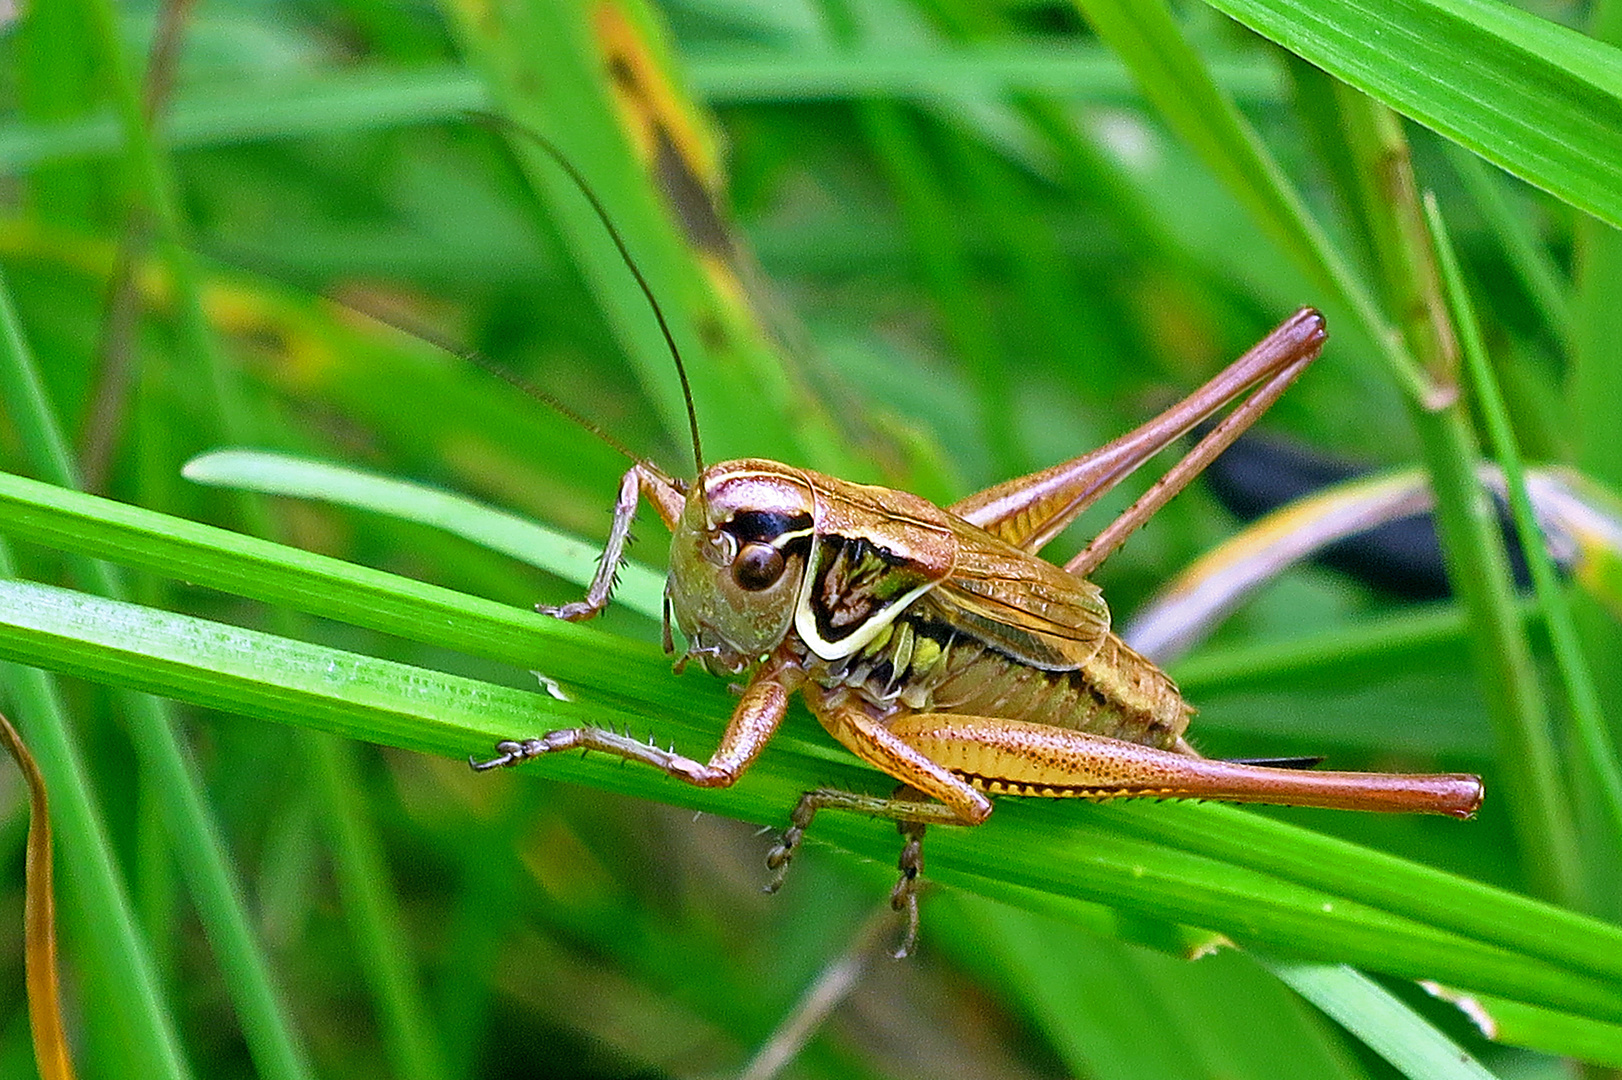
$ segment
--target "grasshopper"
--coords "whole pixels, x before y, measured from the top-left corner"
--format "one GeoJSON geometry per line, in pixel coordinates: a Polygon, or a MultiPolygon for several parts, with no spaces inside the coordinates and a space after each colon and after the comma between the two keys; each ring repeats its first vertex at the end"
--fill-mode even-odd
{"type": "MultiPolygon", "coordinates": [[[[837,742],[902,785],[890,798],[826,789],[805,792],[790,815],[790,826],[767,860],[774,892],[814,816],[824,808],[848,809],[896,820],[906,840],[892,903],[909,916],[904,955],[915,936],[923,830],[929,824],[974,826],[992,815],[991,794],[1062,798],[1186,798],[1470,817],[1483,799],[1478,776],[1314,771],[1315,760],[1227,761],[1202,758],[1183,737],[1194,711],[1168,676],[1111,632],[1109,609],[1087,575],[1255,421],[1320,353],[1327,336],[1322,315],[1304,307],[1193,394],[1137,429],[1088,454],[987,489],[943,509],[907,492],[856,483],[762,458],[731,460],[705,467],[682,359],[665,329],[686,397],[698,476],[685,483],[638,459],[621,480],[606,548],[583,600],[542,611],[569,621],[587,620],[606,608],[640,500],[648,500],[672,536],[663,620],[666,652],[673,652],[671,619],[688,643],[675,668],[696,660],[713,674],[747,679],[718,747],[706,762],[610,731],[586,726],[498,743],[495,758],[470,763],[482,771],[565,750],[594,750],[645,763],[698,787],[726,787],[737,781],[773,737],[795,691],[837,742]],[[1235,401],[1232,411],[1062,569],[1037,554],[1083,511],[1156,453],[1235,401]]],[[[661,321],[663,317],[608,217],[585,189],[661,321]]],[[[573,167],[548,144],[544,147],[583,186],[573,167]]]]}

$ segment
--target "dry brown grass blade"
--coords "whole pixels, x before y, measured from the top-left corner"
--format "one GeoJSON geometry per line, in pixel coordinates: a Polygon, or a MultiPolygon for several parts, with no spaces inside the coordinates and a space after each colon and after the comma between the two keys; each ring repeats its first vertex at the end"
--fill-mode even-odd
{"type": "Polygon", "coordinates": [[[74,1073],[61,1018],[55,927],[52,846],[46,789],[42,775],[18,732],[4,715],[0,713],[0,736],[23,774],[30,792],[31,814],[26,853],[25,934],[25,965],[29,1012],[37,1066],[42,1080],[74,1080],[74,1073]]]}

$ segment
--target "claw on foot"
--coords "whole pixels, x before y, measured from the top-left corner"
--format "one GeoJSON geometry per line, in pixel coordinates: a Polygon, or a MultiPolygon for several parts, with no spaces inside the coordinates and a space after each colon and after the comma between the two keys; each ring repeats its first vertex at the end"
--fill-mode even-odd
{"type": "MultiPolygon", "coordinates": [[[[526,742],[504,740],[497,743],[495,748],[497,756],[486,760],[480,760],[474,756],[469,756],[469,766],[476,771],[485,771],[497,768],[513,766],[533,755],[528,751],[526,742]]],[[[529,740],[537,744],[540,740],[529,740]]]]}
{"type": "Polygon", "coordinates": [[[576,601],[557,606],[536,604],[535,609],[538,613],[571,622],[579,622],[592,618],[601,610],[600,606],[594,605],[588,601],[576,601]]]}
{"type": "Polygon", "coordinates": [[[897,960],[903,960],[911,956],[916,946],[919,933],[919,914],[918,897],[915,890],[908,890],[904,896],[899,895],[892,897],[892,907],[898,910],[904,910],[906,922],[901,941],[891,956],[897,960]]]}

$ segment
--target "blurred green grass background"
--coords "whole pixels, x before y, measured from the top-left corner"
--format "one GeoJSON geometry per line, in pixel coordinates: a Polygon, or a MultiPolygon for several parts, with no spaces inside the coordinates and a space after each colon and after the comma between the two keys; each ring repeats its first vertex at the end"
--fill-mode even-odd
{"type": "MultiPolygon", "coordinates": [[[[488,109],[548,133],[593,181],[671,314],[691,366],[708,456],[767,455],[948,500],[1108,440],[1195,386],[1303,303],[1328,312],[1331,347],[1264,420],[1265,429],[1374,466],[1436,460],[1393,352],[1426,356],[1387,234],[1411,206],[1377,189],[1364,136],[1391,115],[1212,8],[1091,5],[1050,4],[673,2],[665,5],[284,3],[178,6],[173,86],[150,126],[137,89],[161,13],[88,1],[36,6],[6,40],[4,280],[78,468],[91,491],[519,607],[575,598],[579,586],[410,522],[294,501],[255,501],[183,482],[181,464],[222,444],[302,453],[450,488],[598,541],[625,461],[593,437],[468,365],[356,315],[381,310],[493,357],[674,473],[690,468],[676,381],[649,314],[583,204],[527,145],[464,114],[488,109]],[[1184,50],[1233,102],[1304,202],[1296,220],[1213,95],[1176,77],[1184,50]],[[688,198],[685,230],[665,199],[685,179],[710,186],[737,234],[730,248],[688,198]]],[[[892,878],[886,865],[813,844],[778,898],[759,896],[767,840],[746,824],[649,800],[779,824],[798,786],[857,777],[801,711],[732,803],[596,762],[476,779],[457,759],[381,748],[197,707],[139,704],[113,687],[153,685],[88,658],[47,663],[97,681],[53,681],[83,752],[134,923],[119,930],[77,859],[100,843],[60,822],[70,1013],[83,1076],[732,1076],[769,1037],[813,979],[845,951],[894,932],[868,920],[892,878]],[[143,955],[150,993],[136,994],[112,954],[143,955]],[[197,814],[217,821],[217,838],[176,835],[197,814]],[[172,760],[152,746],[158,730],[181,732],[172,760]]],[[[1056,822],[1111,823],[1092,808],[1010,808],[972,838],[931,835],[948,887],[926,897],[922,957],[902,965],[872,959],[853,994],[787,1069],[791,1076],[1381,1077],[1393,1068],[1238,950],[1181,960],[1205,924],[1277,955],[1339,960],[1332,934],[1302,943],[1248,922],[1242,895],[1203,924],[1166,888],[1118,908],[1040,892],[1041,858],[1083,851],[1056,822]],[[999,854],[998,845],[1035,835],[1054,845],[999,854]]],[[[1582,764],[1541,634],[1531,670],[1482,681],[1453,603],[1414,611],[1322,569],[1300,568],[1253,600],[1187,665],[1200,745],[1221,755],[1327,754],[1338,767],[1484,772],[1489,802],[1472,824],[1289,810],[1262,814],[1614,920],[1619,854],[1602,792],[1582,764]],[[1489,717],[1546,687],[1568,776],[1553,796],[1489,717]]],[[[1617,169],[1619,89],[1580,47],[1519,24],[1493,37],[1495,11],[1413,2],[1388,17],[1456,55],[1389,95],[1445,131],[1458,114],[1425,84],[1453,77],[1505,120],[1469,146],[1516,157],[1552,195],[1510,177],[1425,127],[1404,123],[1419,185],[1438,194],[1523,452],[1619,485],[1615,208],[1581,168],[1617,169]],[[1526,98],[1493,43],[1521,43],[1556,105],[1526,98]],[[1535,144],[1540,126],[1567,140],[1564,158],[1535,144]]],[[[130,575],[123,593],[144,604],[509,687],[535,688],[524,666],[200,589],[198,574],[130,575]]],[[[654,672],[657,623],[620,610],[603,619],[604,659],[533,659],[702,757],[730,707],[724,689],[698,673],[613,698],[614,679],[654,672]]],[[[1506,1076],[1565,1075],[1552,1050],[1622,1067],[1604,1007],[1521,1018],[1495,1046],[1454,1011],[1392,977],[1388,988],[1506,1076]]],[[[1197,485],[1161,512],[1097,576],[1119,617],[1236,525],[1197,485]]],[[[4,784],[0,1075],[32,1076],[19,965],[24,794],[4,784]]],[[[1612,717],[1622,670],[1615,621],[1578,595],[1580,641],[1612,717]]],[[[8,391],[0,444],[6,470],[50,479],[23,400],[8,391]]],[[[95,573],[48,545],[17,544],[18,577],[94,590],[95,573]]],[[[889,860],[888,827],[820,821],[811,836],[889,860]]],[[[1353,41],[1350,68],[1377,89],[1415,60],[1353,41]]],[[[1134,480],[1049,553],[1062,560],[1149,481],[1134,480]]],[[[454,755],[463,736],[393,735],[359,715],[347,730],[454,755]]],[[[32,739],[41,688],[19,675],[5,700],[32,739]]],[[[1607,32],[1615,4],[1535,12],[1607,32]]],[[[1389,972],[1418,975],[1427,955],[1393,936],[1389,972]]],[[[661,564],[664,540],[646,512],[636,559],[661,564]]],[[[1328,32],[1294,46],[1330,68],[1339,47],[1328,32]]],[[[1154,806],[1119,817],[1154,831],[1154,806]]],[[[1272,6],[1230,4],[1261,26],[1272,6]]],[[[1326,17],[1356,34],[1350,5],[1326,17]]]]}

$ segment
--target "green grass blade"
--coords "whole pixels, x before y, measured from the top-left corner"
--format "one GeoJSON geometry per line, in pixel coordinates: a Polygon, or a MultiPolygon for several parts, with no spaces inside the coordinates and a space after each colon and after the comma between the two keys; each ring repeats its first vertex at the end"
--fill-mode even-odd
{"type": "Polygon", "coordinates": [[[337,883],[355,936],[363,973],[371,984],[393,1073],[409,1080],[446,1080],[449,1074],[435,1037],[435,1028],[416,983],[409,953],[401,947],[408,939],[399,905],[362,789],[351,745],[316,732],[306,732],[303,743],[312,777],[333,812],[327,821],[337,883]]]}
{"type": "MultiPolygon", "coordinates": [[[[1615,437],[1622,424],[1622,309],[1615,301],[1622,293],[1622,230],[1595,220],[1578,221],[1573,238],[1575,345],[1570,356],[1565,391],[1575,465],[1613,491],[1622,491],[1622,441],[1615,437]]],[[[1622,635],[1613,612],[1584,603],[1577,612],[1605,713],[1614,720],[1622,714],[1622,635]]],[[[1612,47],[1622,46],[1622,11],[1615,2],[1597,5],[1591,13],[1591,31],[1612,47]]],[[[1600,895],[1610,897],[1609,913],[1614,918],[1622,914],[1622,891],[1613,875],[1600,895]]],[[[1614,583],[1619,576],[1613,567],[1611,577],[1614,583]]]]}
{"type": "Polygon", "coordinates": [[[1546,705],[1523,624],[1518,613],[1504,543],[1488,497],[1474,471],[1480,452],[1463,406],[1458,402],[1439,412],[1413,411],[1424,444],[1437,497],[1438,521],[1450,579],[1469,615],[1475,662],[1501,751],[1500,765],[1511,788],[1518,840],[1530,861],[1529,869],[1540,893],[1579,905],[1584,892],[1580,868],[1582,857],[1569,802],[1562,785],[1546,705]]]}
{"type": "MultiPolygon", "coordinates": [[[[447,119],[489,105],[482,83],[460,66],[442,65],[407,71],[346,71],[264,87],[255,95],[180,93],[165,118],[165,142],[172,150],[232,145],[263,140],[346,134],[447,119]]],[[[51,125],[8,125],[0,128],[0,167],[21,170],[51,162],[117,153],[125,144],[117,119],[109,113],[93,113],[83,118],[51,125]]]]}
{"type": "MultiPolygon", "coordinates": [[[[1112,821],[1133,808],[1042,805],[1008,801],[1000,805],[996,829],[942,830],[931,838],[931,875],[1000,897],[1031,889],[1123,906],[1177,922],[1209,925],[1238,940],[1281,947],[1549,1006],[1596,1019],[1622,1019],[1622,992],[1617,983],[1528,955],[1504,940],[1510,932],[1485,928],[1483,941],[1419,922],[1310,884],[1316,871],[1308,856],[1281,831],[1269,858],[1295,858],[1297,882],[1130,836],[1112,821]]],[[[449,756],[483,752],[496,740],[581,721],[603,725],[646,724],[636,714],[658,715],[658,734],[684,747],[709,743],[725,710],[693,713],[698,696],[671,692],[628,713],[597,702],[584,706],[198,620],[34,585],[0,586],[0,654],[203,704],[449,756]]],[[[828,747],[790,734],[781,737],[737,788],[706,793],[600,758],[537,761],[532,771],[762,822],[774,822],[800,789],[822,782],[869,785],[873,777],[828,747]]],[[[1518,923],[1565,934],[1574,952],[1617,956],[1620,930],[1521,900],[1518,923]]],[[[817,822],[817,837],[870,857],[884,857],[893,844],[893,831],[876,822],[828,814],[817,822]]],[[[1163,807],[1195,831],[1210,830],[1212,847],[1227,830],[1222,816],[1200,807],[1163,807]]],[[[1393,874],[1388,859],[1364,860],[1348,845],[1334,873],[1393,874]]],[[[1461,900],[1446,875],[1413,866],[1433,898],[1461,900]]],[[[599,656],[574,665],[547,664],[565,683],[582,678],[588,666],[611,671],[617,666],[599,656]]]]}
{"type": "Polygon", "coordinates": [[[1291,1077],[1300,1080],[1353,1080],[1365,1074],[1348,1065],[1333,1034],[1315,1022],[1288,991],[1244,954],[1220,946],[1192,961],[1109,940],[1052,918],[998,904],[962,899],[951,906],[951,917],[965,926],[952,934],[952,947],[970,958],[996,957],[995,976],[1008,984],[1005,991],[1048,1031],[1071,1074],[1106,1080],[1197,1080],[1204,1077],[1291,1077]],[[1267,1007],[1236,1010],[1231,1004],[1238,999],[1267,1007]],[[1143,1038],[1144,1030],[1156,1031],[1156,1038],[1143,1038]]]}
{"type": "Polygon", "coordinates": [[[1493,1080],[1493,1075],[1468,1053],[1364,975],[1347,967],[1271,960],[1267,966],[1296,991],[1342,1025],[1404,1075],[1415,1080],[1493,1080]]]}
{"type": "Polygon", "coordinates": [[[1612,225],[1622,224],[1622,51],[1516,7],[1487,0],[1408,0],[1370,5],[1348,0],[1210,0],[1212,5],[1334,75],[1540,188],[1612,225]]]}
{"type": "Polygon", "coordinates": [[[1583,1020],[1532,1005],[1487,997],[1476,998],[1454,994],[1441,987],[1432,990],[1445,1000],[1453,1000],[1495,1041],[1611,1068],[1622,1068],[1622,1025],[1583,1020]]]}
{"type": "Polygon", "coordinates": [[[1370,291],[1315,220],[1271,154],[1212,77],[1208,67],[1186,39],[1164,0],[1076,0],[1077,6],[1134,73],[1145,93],[1169,124],[1244,207],[1261,230],[1311,276],[1318,290],[1328,290],[1362,325],[1407,395],[1414,400],[1429,400],[1433,388],[1400,337],[1392,334],[1370,291]]]}
{"type": "MultiPolygon", "coordinates": [[[[716,460],[748,452],[804,462],[847,475],[864,471],[866,463],[849,451],[820,402],[803,386],[748,301],[748,269],[740,272],[728,225],[711,202],[713,150],[706,122],[663,65],[666,47],[650,19],[608,4],[591,12],[567,0],[522,0],[475,19],[458,4],[445,5],[471,63],[483,74],[504,117],[553,141],[587,180],[611,215],[664,312],[686,364],[698,417],[716,460]],[[611,65],[638,82],[632,110],[621,110],[608,83],[611,65]]],[[[519,130],[506,133],[532,188],[546,204],[628,357],[632,359],[672,438],[687,444],[687,420],[669,351],[644,298],[592,209],[555,163],[519,130]]]]}
{"type": "Polygon", "coordinates": [[[8,412],[22,442],[29,450],[31,459],[44,474],[65,485],[72,484],[73,470],[70,456],[41,381],[38,368],[18,317],[4,275],[0,274],[0,379],[0,393],[9,404],[8,412]]]}
{"type": "MultiPolygon", "coordinates": [[[[191,888],[211,944],[216,949],[253,1052],[268,1076],[294,1080],[310,1075],[307,1057],[286,1016],[264,955],[251,928],[240,883],[232,870],[221,830],[202,791],[202,785],[175,732],[175,723],[160,701],[132,695],[124,702],[142,766],[150,777],[170,834],[169,841],[191,888]]],[[[4,281],[0,278],[0,321],[6,349],[0,359],[5,391],[21,429],[27,434],[36,467],[62,484],[73,484],[76,472],[11,305],[4,281]]],[[[123,584],[111,567],[87,560],[79,564],[78,573],[96,590],[108,596],[124,595],[123,584]]]]}
{"type": "Polygon", "coordinates": [[[1597,958],[1570,944],[1599,931],[1622,945],[1622,931],[1584,916],[1451,875],[1317,833],[1304,832],[1274,819],[1218,806],[1202,807],[1198,818],[1187,817],[1183,807],[1169,807],[1164,814],[1146,815],[1142,808],[1124,804],[1101,809],[1115,828],[1146,840],[1154,840],[1188,852],[1241,861],[1248,866],[1345,896],[1474,938],[1495,941],[1563,965],[1573,965],[1601,978],[1622,979],[1622,953],[1597,958]]]}
{"type": "Polygon", "coordinates": [[[1612,853],[1611,863],[1622,856],[1622,769],[1578,635],[1567,597],[1560,585],[1527,490],[1525,472],[1507,410],[1481,336],[1473,305],[1465,290],[1457,260],[1434,197],[1427,197],[1426,210],[1454,326],[1457,330],[1467,372],[1496,459],[1503,470],[1509,505],[1531,577],[1534,595],[1551,639],[1554,658],[1571,712],[1571,743],[1580,750],[1585,773],[1597,789],[1607,828],[1598,839],[1599,850],[1612,853]]]}
{"type": "MultiPolygon", "coordinates": [[[[695,93],[711,105],[824,101],[873,96],[929,99],[954,98],[966,93],[1041,92],[1097,102],[1134,102],[1140,97],[1120,59],[1095,43],[987,42],[971,48],[921,48],[799,52],[778,48],[695,45],[683,48],[684,71],[695,93]]],[[[175,150],[317,136],[350,134],[452,119],[493,105],[484,83],[462,64],[429,62],[407,68],[363,67],[290,74],[245,93],[233,85],[179,88],[164,121],[165,145],[175,150]]],[[[19,172],[45,164],[116,154],[124,144],[117,119],[110,111],[93,111],[82,117],[52,122],[0,122],[0,169],[19,172]]],[[[1216,57],[1210,67],[1223,88],[1245,104],[1274,104],[1284,96],[1274,66],[1248,57],[1216,57]]]]}
{"type": "MultiPolygon", "coordinates": [[[[687,76],[696,94],[712,105],[834,100],[865,96],[938,98],[966,92],[1035,91],[1075,96],[1087,101],[1136,101],[1136,89],[1118,58],[1096,46],[988,43],[972,49],[884,50],[802,54],[782,50],[706,48],[685,51],[687,76]]],[[[178,90],[164,121],[165,142],[173,151],[236,145],[264,140],[346,135],[452,119],[493,105],[483,82],[461,64],[428,64],[405,69],[383,67],[333,70],[280,79],[246,93],[231,85],[178,90]]],[[[0,120],[0,171],[20,172],[48,164],[116,154],[124,146],[117,118],[105,111],[51,123],[0,120]]],[[[1245,103],[1272,103],[1282,98],[1278,77],[1269,65],[1242,58],[1212,60],[1212,72],[1226,90],[1245,103]]]]}
{"type": "Polygon", "coordinates": [[[1447,144],[1448,159],[1479,210],[1503,245],[1506,256],[1551,334],[1569,351],[1573,345],[1575,318],[1571,285],[1565,273],[1533,232],[1529,222],[1510,206],[1505,189],[1510,185],[1478,157],[1454,144],[1447,144]]]}
{"type": "Polygon", "coordinates": [[[1544,895],[1579,905],[1584,894],[1581,847],[1560,770],[1549,712],[1526,634],[1514,610],[1514,590],[1507,553],[1488,497],[1475,473],[1481,452],[1458,392],[1457,334],[1448,320],[1440,275],[1425,224],[1406,135],[1397,114],[1362,93],[1339,86],[1340,129],[1355,189],[1348,201],[1358,211],[1371,242],[1380,290],[1387,309],[1400,314],[1399,329],[1440,392],[1434,402],[1408,401],[1410,419],[1422,442],[1436,502],[1435,518],[1450,582],[1470,616],[1476,670],[1499,744],[1508,749],[1499,766],[1519,843],[1544,895]]]}
{"type": "MultiPolygon", "coordinates": [[[[539,641],[551,651],[571,658],[593,653],[634,663],[658,651],[541,615],[270,542],[0,473],[0,526],[11,535],[265,601],[415,640],[432,635],[435,643],[523,668],[533,665],[539,641]]],[[[638,691],[633,668],[620,679],[610,677],[604,684],[638,691]]]]}
{"type": "MultiPolygon", "coordinates": [[[[258,451],[228,450],[208,453],[188,462],[182,474],[193,481],[261,493],[314,499],[374,511],[438,528],[548,571],[584,587],[593,576],[601,549],[540,525],[455,494],[331,464],[258,451]]],[[[627,560],[621,567],[614,602],[656,620],[662,619],[663,576],[641,564],[627,560]]]]}
{"type": "MultiPolygon", "coordinates": [[[[161,994],[150,950],[135,920],[132,905],[89,781],[89,776],[53,678],[35,668],[6,666],[5,678],[20,726],[47,782],[64,871],[61,876],[68,900],[79,908],[77,923],[85,929],[84,950],[96,969],[87,975],[87,999],[106,1009],[106,1038],[115,1045],[121,1060],[141,1074],[173,1080],[184,1080],[192,1074],[182,1056],[174,1022],[161,994]]],[[[12,573],[9,545],[0,540],[0,574],[12,573]]]]}
{"type": "Polygon", "coordinates": [[[156,240],[159,255],[174,290],[180,356],[195,375],[212,387],[216,405],[224,411],[227,427],[237,426],[242,406],[231,391],[202,302],[195,257],[186,240],[173,173],[144,114],[148,104],[128,62],[118,28],[118,13],[108,0],[78,0],[96,40],[103,77],[110,92],[124,142],[124,157],[135,203],[140,212],[128,222],[129,236],[139,236],[149,225],[156,240]]]}

